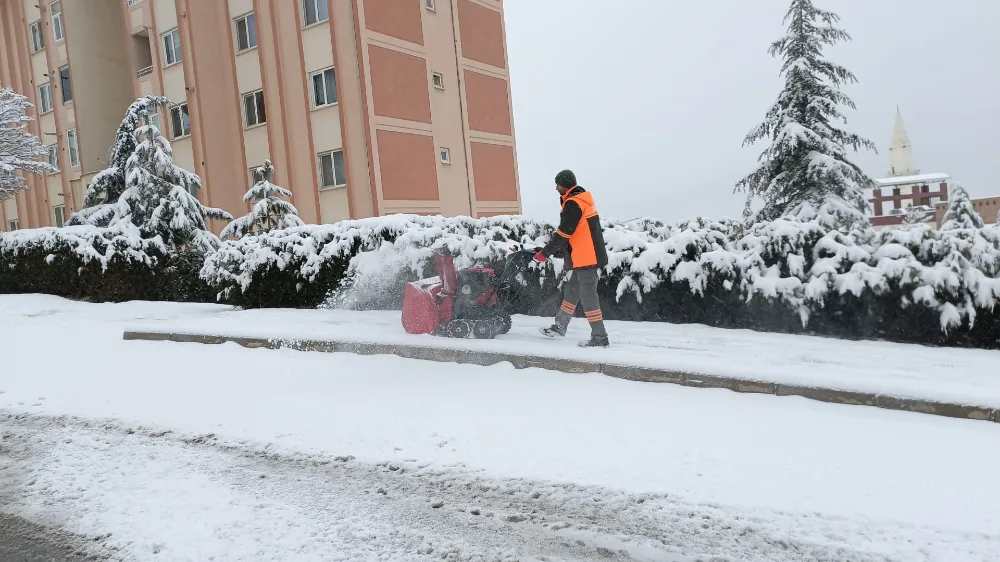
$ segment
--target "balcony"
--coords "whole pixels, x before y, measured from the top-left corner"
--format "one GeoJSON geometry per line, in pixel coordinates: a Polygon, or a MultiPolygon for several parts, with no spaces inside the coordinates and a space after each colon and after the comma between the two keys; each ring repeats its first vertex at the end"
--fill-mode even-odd
{"type": "Polygon", "coordinates": [[[129,6],[129,7],[137,4],[143,1],[144,0],[127,0],[127,6],[129,6]]]}
{"type": "MultiPolygon", "coordinates": [[[[136,73],[137,77],[142,78],[140,77],[146,76],[152,74],[154,67],[152,65],[139,69],[136,73]]],[[[138,0],[136,1],[142,1],[138,0]]]]}

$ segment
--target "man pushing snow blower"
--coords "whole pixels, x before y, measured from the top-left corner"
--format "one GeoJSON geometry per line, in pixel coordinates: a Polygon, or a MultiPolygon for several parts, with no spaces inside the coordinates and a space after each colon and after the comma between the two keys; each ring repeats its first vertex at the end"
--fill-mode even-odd
{"type": "Polygon", "coordinates": [[[608,258],[599,217],[592,195],[577,184],[576,176],[571,170],[562,170],[555,178],[556,188],[560,195],[562,207],[558,229],[550,242],[536,254],[535,259],[540,264],[551,256],[564,256],[566,267],[570,272],[564,291],[563,302],[552,326],[541,330],[542,334],[548,337],[564,337],[579,303],[583,305],[585,315],[591,327],[592,334],[590,339],[580,343],[580,347],[609,347],[609,339],[604,323],[597,291],[599,269],[608,265],[608,258]]]}

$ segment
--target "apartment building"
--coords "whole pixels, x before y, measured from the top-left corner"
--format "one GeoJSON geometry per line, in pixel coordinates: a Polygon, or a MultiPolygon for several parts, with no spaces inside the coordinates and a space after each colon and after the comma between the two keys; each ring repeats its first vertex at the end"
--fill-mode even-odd
{"type": "Polygon", "coordinates": [[[51,145],[61,173],[29,180],[32,189],[1,205],[6,228],[57,225],[81,204],[87,181],[106,164],[107,152],[125,107],[138,96],[157,93],[171,100],[170,108],[154,119],[172,143],[176,163],[201,175],[206,187],[199,195],[205,203],[241,215],[248,209],[242,199],[255,168],[269,158],[276,167],[276,182],[290,189],[303,220],[315,223],[399,213],[487,216],[521,212],[502,2],[491,0],[0,0],[1,81],[37,98],[37,134],[51,145]]]}

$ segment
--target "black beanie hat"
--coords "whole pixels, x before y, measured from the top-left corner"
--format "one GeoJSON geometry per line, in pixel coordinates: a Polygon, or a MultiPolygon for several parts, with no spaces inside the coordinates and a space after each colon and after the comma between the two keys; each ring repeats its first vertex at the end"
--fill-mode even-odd
{"type": "Polygon", "coordinates": [[[560,186],[566,188],[577,187],[577,180],[575,175],[572,171],[567,169],[558,173],[555,178],[555,183],[560,186]]]}

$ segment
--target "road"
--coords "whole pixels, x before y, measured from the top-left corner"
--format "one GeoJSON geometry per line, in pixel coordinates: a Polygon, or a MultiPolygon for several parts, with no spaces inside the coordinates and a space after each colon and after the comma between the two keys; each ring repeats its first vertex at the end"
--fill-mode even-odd
{"type": "Polygon", "coordinates": [[[15,516],[0,513],[0,561],[7,562],[74,562],[106,560],[105,556],[90,554],[85,550],[89,546],[84,539],[36,525],[15,516]]]}
{"type": "MultiPolygon", "coordinates": [[[[74,552],[84,544],[107,549],[105,559],[152,560],[437,560],[477,562],[610,560],[682,562],[757,561],[896,561],[880,541],[895,543],[912,532],[871,522],[863,524],[817,515],[798,515],[688,502],[665,494],[632,494],[605,488],[517,479],[490,479],[458,469],[434,470],[413,459],[373,465],[347,457],[325,458],[218,441],[210,435],[200,437],[65,417],[0,415],[0,505],[39,515],[89,537],[75,541],[14,519],[1,519],[0,534],[8,552],[0,550],[0,561],[87,560],[74,552]],[[860,550],[835,538],[849,533],[862,536],[869,546],[860,550]]],[[[967,548],[989,546],[969,543],[967,548]]]]}

